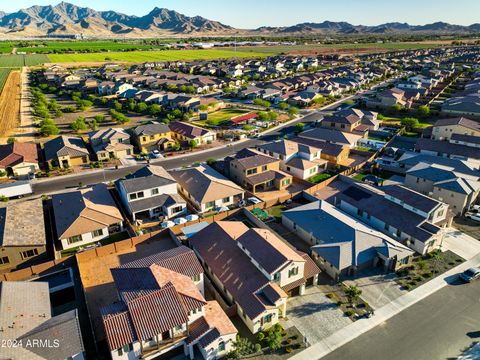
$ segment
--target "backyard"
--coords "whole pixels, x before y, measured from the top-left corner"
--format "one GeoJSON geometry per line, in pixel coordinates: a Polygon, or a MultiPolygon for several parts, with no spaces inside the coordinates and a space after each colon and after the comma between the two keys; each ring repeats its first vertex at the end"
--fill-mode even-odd
{"type": "Polygon", "coordinates": [[[220,126],[228,122],[232,118],[245,114],[250,112],[250,110],[235,108],[227,108],[208,114],[207,120],[195,120],[195,123],[200,126],[204,126],[208,125],[213,126],[220,126]]]}
{"type": "Polygon", "coordinates": [[[324,173],[317,174],[307,180],[315,184],[320,183],[335,175],[332,173],[326,172],[322,172],[324,173]]]}

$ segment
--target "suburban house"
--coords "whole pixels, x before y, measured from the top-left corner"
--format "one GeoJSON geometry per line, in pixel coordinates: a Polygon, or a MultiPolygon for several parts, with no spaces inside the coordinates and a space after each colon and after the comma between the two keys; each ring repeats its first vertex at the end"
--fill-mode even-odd
{"type": "Polygon", "coordinates": [[[321,123],[321,126],[326,128],[353,133],[356,133],[362,136],[368,134],[368,130],[378,130],[380,122],[377,118],[378,113],[369,111],[364,111],[352,108],[335,112],[332,116],[324,118],[321,123]]]}
{"type": "Polygon", "coordinates": [[[431,138],[437,140],[450,140],[453,135],[468,135],[478,137],[480,137],[480,122],[472,120],[462,117],[457,118],[443,119],[436,121],[432,128],[432,133],[431,138]]]}
{"type": "Polygon", "coordinates": [[[230,178],[235,182],[253,193],[261,191],[267,191],[275,189],[282,190],[286,188],[292,184],[292,175],[286,173],[280,170],[280,160],[263,154],[261,152],[251,149],[242,149],[231,157],[226,158],[226,165],[228,169],[230,178]]]}
{"type": "Polygon", "coordinates": [[[448,115],[459,116],[467,116],[471,117],[480,118],[480,93],[474,93],[469,93],[463,96],[459,96],[446,99],[441,108],[441,112],[448,115]]]}
{"type": "Polygon", "coordinates": [[[70,167],[84,165],[89,163],[89,153],[82,139],[75,137],[59,136],[46,142],[43,147],[44,151],[45,159],[49,167],[69,168],[70,167]]]}
{"type": "Polygon", "coordinates": [[[300,138],[313,140],[326,143],[349,147],[351,149],[357,146],[358,142],[364,136],[343,131],[335,130],[328,128],[321,127],[308,130],[303,132],[298,135],[300,138]]]}
{"type": "Polygon", "coordinates": [[[361,183],[346,181],[341,180],[341,191],[335,194],[331,202],[343,211],[416,251],[421,254],[425,254],[439,248],[444,235],[443,228],[449,226],[452,218],[448,211],[448,205],[402,186],[396,185],[385,186],[380,189],[361,183]]]}
{"type": "Polygon", "coordinates": [[[389,108],[396,105],[407,108],[411,108],[412,100],[407,98],[405,89],[391,88],[393,89],[388,89],[376,94],[373,98],[369,98],[367,101],[367,106],[373,108],[389,108]]]}
{"type": "Polygon", "coordinates": [[[326,142],[318,140],[310,139],[300,137],[296,137],[291,139],[291,141],[310,146],[321,150],[320,157],[325,160],[332,164],[338,164],[348,159],[350,152],[350,147],[326,142]]]}
{"type": "Polygon", "coordinates": [[[198,351],[202,358],[208,360],[221,358],[233,349],[233,345],[238,331],[216,301],[206,301],[204,297],[203,269],[192,250],[185,247],[178,247],[127,263],[111,270],[119,300],[100,309],[106,337],[112,359],[154,359],[161,355],[168,356],[183,347],[183,353],[192,360],[198,351]]]}
{"type": "Polygon", "coordinates": [[[13,142],[12,144],[0,145],[0,169],[6,171],[9,176],[22,176],[34,174],[39,170],[38,159],[37,145],[33,143],[29,143],[13,142]]]}
{"type": "Polygon", "coordinates": [[[319,269],[309,256],[293,249],[269,230],[256,228],[248,228],[243,222],[229,221],[222,221],[212,223],[189,238],[189,242],[199,258],[208,276],[231,305],[235,306],[238,315],[253,334],[277,324],[279,320],[287,315],[287,302],[288,294],[295,295],[304,293],[305,287],[315,284],[318,280],[319,269]]]}
{"type": "Polygon", "coordinates": [[[178,185],[178,191],[198,212],[202,213],[208,211],[219,209],[223,211],[230,206],[235,206],[244,199],[244,190],[240,187],[207,165],[200,165],[188,168],[170,171],[171,176],[174,178],[178,185]]]}
{"type": "Polygon", "coordinates": [[[282,224],[292,232],[296,234],[312,247],[312,254],[320,268],[337,282],[344,276],[350,276],[359,271],[376,266],[380,266],[387,271],[395,271],[408,264],[414,252],[403,244],[380,232],[371,228],[325,201],[321,200],[304,205],[282,212],[282,224]]]}
{"type": "Polygon", "coordinates": [[[1,281],[0,286],[0,324],[2,341],[12,341],[17,346],[3,346],[0,352],[3,359],[64,359],[81,360],[86,359],[77,308],[54,316],[52,314],[48,282],[35,281],[1,281]]]}
{"type": "Polygon", "coordinates": [[[182,143],[190,143],[191,141],[195,141],[196,145],[204,145],[215,141],[216,137],[216,133],[200,127],[180,121],[175,121],[177,122],[172,122],[169,126],[172,133],[173,138],[182,143]]]}
{"type": "Polygon", "coordinates": [[[475,203],[480,193],[480,172],[464,172],[458,171],[453,167],[433,163],[425,163],[421,162],[408,170],[405,177],[404,184],[408,187],[428,196],[435,198],[450,205],[450,210],[456,215],[461,215],[470,208],[471,205],[475,203]]]}
{"type": "Polygon", "coordinates": [[[257,150],[269,156],[280,160],[280,169],[300,179],[308,179],[317,174],[326,170],[328,162],[321,158],[321,150],[317,148],[288,140],[280,140],[256,146],[257,150]]]}
{"type": "Polygon", "coordinates": [[[121,159],[133,155],[133,147],[130,143],[130,136],[124,129],[118,128],[108,128],[110,129],[100,130],[89,133],[89,141],[93,151],[99,161],[111,159],[121,159]]]}
{"type": "Polygon", "coordinates": [[[123,218],[105,184],[98,184],[91,187],[71,192],[52,195],[52,201],[53,215],[56,233],[56,237],[61,244],[61,249],[63,250],[85,245],[99,241],[123,230],[123,218]]]}
{"type": "Polygon", "coordinates": [[[140,125],[132,129],[132,141],[138,148],[141,153],[147,153],[153,150],[167,151],[176,143],[173,139],[171,131],[168,125],[156,122],[151,122],[144,125],[140,125]]]}
{"type": "Polygon", "coordinates": [[[116,181],[115,185],[123,205],[133,220],[146,215],[148,218],[152,218],[161,216],[165,219],[169,219],[187,213],[186,202],[177,192],[177,182],[162,166],[148,165],[138,170],[134,173],[116,181]]]}
{"type": "Polygon", "coordinates": [[[30,265],[34,262],[46,258],[46,238],[44,217],[42,199],[29,200],[9,203],[0,208],[0,272],[17,268],[22,265],[30,265]]]}
{"type": "Polygon", "coordinates": [[[445,157],[455,159],[465,160],[473,162],[478,162],[480,166],[480,137],[476,137],[474,136],[453,134],[450,140],[435,140],[427,138],[422,138],[418,139],[415,145],[415,151],[426,154],[445,157]]]}

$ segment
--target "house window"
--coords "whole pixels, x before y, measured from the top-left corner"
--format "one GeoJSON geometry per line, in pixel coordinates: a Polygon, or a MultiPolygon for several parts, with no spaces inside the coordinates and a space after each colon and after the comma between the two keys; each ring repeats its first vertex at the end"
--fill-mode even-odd
{"type": "Polygon", "coordinates": [[[290,278],[290,277],[298,275],[299,268],[297,267],[290,269],[288,273],[288,277],[290,278]]]}
{"type": "Polygon", "coordinates": [[[288,165],[287,167],[287,171],[290,172],[291,170],[291,169],[288,165]]]}
{"type": "Polygon", "coordinates": [[[263,323],[268,323],[272,321],[272,319],[273,315],[271,314],[266,315],[263,319],[263,323]]]}
{"type": "Polygon", "coordinates": [[[290,179],[285,179],[285,181],[284,179],[282,183],[283,185],[284,186],[285,186],[289,184],[290,183],[290,179]]]}
{"type": "Polygon", "coordinates": [[[310,170],[310,174],[312,174],[316,172],[317,168],[315,167],[311,169],[310,170]]]}
{"type": "Polygon", "coordinates": [[[2,265],[9,264],[9,260],[8,256],[4,256],[6,257],[0,257],[0,265],[2,265]]]}
{"type": "Polygon", "coordinates": [[[213,208],[215,206],[215,202],[213,201],[209,202],[208,201],[205,205],[205,208],[208,209],[213,208]]]}
{"type": "Polygon", "coordinates": [[[225,197],[227,198],[222,199],[222,203],[226,203],[230,202],[230,197],[225,197]]]}
{"type": "Polygon", "coordinates": [[[153,196],[159,194],[159,189],[157,188],[155,188],[151,190],[151,195],[153,196]]]}
{"type": "Polygon", "coordinates": [[[183,329],[183,325],[178,325],[175,327],[175,331],[181,331],[183,329]]]}
{"type": "Polygon", "coordinates": [[[177,213],[182,211],[183,209],[183,207],[181,206],[177,206],[173,208],[172,209],[172,213],[177,213]]]}
{"type": "Polygon", "coordinates": [[[103,233],[103,229],[97,229],[99,230],[95,230],[91,233],[93,238],[105,235],[103,233]]]}
{"type": "Polygon", "coordinates": [[[256,174],[257,172],[257,168],[253,168],[253,169],[246,170],[248,171],[246,172],[248,176],[249,175],[256,174]]]}
{"type": "Polygon", "coordinates": [[[130,200],[134,200],[137,199],[137,194],[135,193],[129,195],[130,200]]]}
{"type": "Polygon", "coordinates": [[[223,341],[221,341],[218,346],[218,351],[225,351],[225,342],[223,341]]]}
{"type": "Polygon", "coordinates": [[[263,166],[262,167],[262,171],[267,171],[267,166],[265,165],[263,166]]]}
{"type": "Polygon", "coordinates": [[[38,255],[38,250],[36,249],[33,249],[29,250],[21,252],[22,258],[25,259],[30,258],[36,255],[38,255]]]}
{"type": "Polygon", "coordinates": [[[140,198],[144,198],[144,193],[142,192],[138,192],[137,194],[137,198],[142,199],[140,198]]]}
{"type": "Polygon", "coordinates": [[[123,356],[124,353],[127,353],[131,351],[131,345],[129,344],[125,345],[122,348],[118,349],[118,356],[123,356]]]}
{"type": "Polygon", "coordinates": [[[274,274],[274,281],[279,281],[280,279],[280,273],[278,272],[274,274]]]}
{"type": "Polygon", "coordinates": [[[82,241],[82,236],[80,235],[75,235],[77,236],[73,236],[67,239],[67,243],[70,244],[71,244],[82,241]]]}
{"type": "Polygon", "coordinates": [[[201,277],[201,275],[199,274],[197,274],[192,277],[192,281],[196,282],[200,281],[201,277]]]}

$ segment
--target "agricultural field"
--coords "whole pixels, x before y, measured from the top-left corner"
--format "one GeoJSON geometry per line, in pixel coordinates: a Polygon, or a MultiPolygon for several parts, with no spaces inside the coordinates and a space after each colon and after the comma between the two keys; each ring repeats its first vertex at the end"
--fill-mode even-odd
{"type": "Polygon", "coordinates": [[[9,54],[11,55],[0,55],[0,68],[18,68],[24,66],[33,66],[41,64],[49,61],[48,57],[44,55],[15,55],[9,54]]]}
{"type": "MultiPolygon", "coordinates": [[[[176,50],[154,51],[111,52],[105,53],[71,54],[50,54],[48,57],[52,63],[77,62],[103,62],[107,61],[130,62],[166,61],[179,60],[202,60],[226,58],[232,58],[236,55],[234,50],[216,49],[209,49],[207,50],[176,50]]],[[[252,57],[265,57],[275,53],[245,52],[237,52],[236,56],[241,58],[252,57]]]]}
{"type": "MultiPolygon", "coordinates": [[[[0,136],[7,136],[8,132],[13,129],[19,124],[20,106],[20,92],[21,76],[19,71],[9,71],[10,73],[4,85],[4,87],[0,95],[0,136]]],[[[1,69],[4,71],[7,69],[1,69]]]]}
{"type": "Polygon", "coordinates": [[[146,45],[131,43],[108,41],[54,41],[48,42],[34,43],[27,47],[18,47],[17,52],[38,53],[46,53],[72,51],[104,52],[113,51],[149,50],[161,47],[159,46],[146,45]]]}
{"type": "Polygon", "coordinates": [[[8,76],[9,75],[11,70],[9,69],[7,69],[3,68],[5,69],[0,69],[0,95],[2,91],[7,80],[8,76]]]}

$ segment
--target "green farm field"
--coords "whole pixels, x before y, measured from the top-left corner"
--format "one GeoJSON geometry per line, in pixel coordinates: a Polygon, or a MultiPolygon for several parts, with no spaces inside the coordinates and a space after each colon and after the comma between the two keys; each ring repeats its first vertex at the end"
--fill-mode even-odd
{"type": "Polygon", "coordinates": [[[0,68],[18,68],[24,66],[33,66],[41,64],[49,60],[47,56],[43,55],[14,55],[8,54],[10,55],[0,55],[0,68]]]}
{"type": "MultiPolygon", "coordinates": [[[[176,50],[154,51],[111,52],[101,53],[77,54],[50,54],[48,57],[52,63],[73,62],[103,62],[108,61],[131,62],[165,61],[178,60],[193,60],[231,58],[235,56],[235,50],[224,50],[211,49],[207,50],[176,50]]],[[[258,52],[237,52],[237,57],[264,57],[269,55],[268,53],[258,52]]]]}
{"type": "Polygon", "coordinates": [[[100,52],[115,51],[148,50],[161,47],[159,46],[144,45],[138,44],[121,42],[107,41],[70,41],[64,42],[57,41],[55,42],[46,42],[41,44],[37,44],[37,46],[25,47],[16,48],[18,52],[37,53],[49,53],[57,51],[60,52],[71,51],[79,51],[100,52]]]}
{"type": "Polygon", "coordinates": [[[6,81],[11,70],[3,68],[4,69],[0,69],[0,95],[4,87],[6,81]]]}

